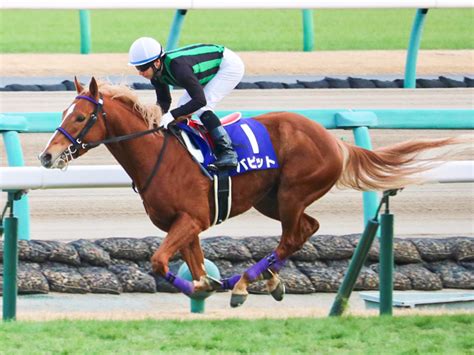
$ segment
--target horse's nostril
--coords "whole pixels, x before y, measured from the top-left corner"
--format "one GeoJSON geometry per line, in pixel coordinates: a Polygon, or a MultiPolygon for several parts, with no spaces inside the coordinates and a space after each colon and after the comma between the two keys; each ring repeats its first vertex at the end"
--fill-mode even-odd
{"type": "Polygon", "coordinates": [[[51,163],[52,155],[49,153],[43,153],[45,154],[41,154],[40,157],[41,164],[45,167],[47,167],[51,165],[51,163]]]}

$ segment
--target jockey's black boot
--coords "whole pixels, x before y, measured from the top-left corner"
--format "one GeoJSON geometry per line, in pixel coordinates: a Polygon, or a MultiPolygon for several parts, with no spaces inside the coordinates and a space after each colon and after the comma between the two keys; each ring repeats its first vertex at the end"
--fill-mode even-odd
{"type": "Polygon", "coordinates": [[[213,163],[217,168],[226,170],[227,169],[231,169],[237,167],[238,162],[236,153],[232,146],[231,140],[224,127],[220,126],[215,128],[209,132],[214,143],[215,149],[216,161],[213,163]]]}
{"type": "Polygon", "coordinates": [[[213,141],[215,147],[214,152],[217,160],[212,164],[220,170],[226,170],[235,168],[238,164],[237,155],[232,146],[232,143],[229,136],[216,115],[211,111],[205,111],[200,117],[201,121],[208,131],[213,141]]]}

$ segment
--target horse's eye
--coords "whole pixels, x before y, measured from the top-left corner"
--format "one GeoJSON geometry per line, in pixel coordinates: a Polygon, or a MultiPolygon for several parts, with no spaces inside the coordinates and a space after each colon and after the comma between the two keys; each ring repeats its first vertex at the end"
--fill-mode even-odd
{"type": "Polygon", "coordinates": [[[82,122],[84,121],[86,117],[82,115],[78,115],[76,118],[77,123],[78,122],[82,122]]]}

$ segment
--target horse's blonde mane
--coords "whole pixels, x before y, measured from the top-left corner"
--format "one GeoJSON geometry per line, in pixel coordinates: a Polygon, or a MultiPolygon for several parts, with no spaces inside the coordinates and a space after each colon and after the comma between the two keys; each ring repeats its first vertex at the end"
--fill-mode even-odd
{"type": "Polygon", "coordinates": [[[130,107],[132,109],[138,112],[143,119],[147,124],[150,129],[155,125],[159,124],[160,120],[161,120],[162,112],[159,106],[155,104],[144,104],[139,101],[138,97],[133,90],[125,85],[121,84],[117,85],[113,85],[105,82],[98,83],[100,92],[114,100],[118,100],[130,107]]]}

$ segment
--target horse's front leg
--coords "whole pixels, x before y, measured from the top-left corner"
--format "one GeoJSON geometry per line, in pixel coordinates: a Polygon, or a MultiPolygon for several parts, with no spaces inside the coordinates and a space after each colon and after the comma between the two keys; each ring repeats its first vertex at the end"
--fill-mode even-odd
{"type": "Polygon", "coordinates": [[[193,280],[197,281],[206,274],[204,264],[204,256],[200,247],[199,244],[198,237],[196,237],[194,241],[190,243],[191,244],[179,250],[183,259],[186,263],[193,278],[193,280]],[[195,244],[198,244],[196,249],[195,244]]]}
{"type": "Polygon", "coordinates": [[[190,268],[192,268],[193,277],[200,277],[206,274],[203,265],[203,260],[202,250],[199,255],[195,256],[196,251],[200,249],[198,241],[198,248],[191,248],[202,229],[195,219],[186,213],[181,213],[175,220],[163,242],[151,258],[152,267],[152,271],[162,276],[170,283],[187,295],[192,295],[195,291],[195,287],[194,282],[185,280],[170,272],[168,264],[171,257],[179,250],[184,251],[185,258],[189,260],[191,264],[190,268]],[[198,260],[202,260],[201,264],[198,260]]]}
{"type": "Polygon", "coordinates": [[[190,245],[180,250],[183,258],[187,264],[193,278],[194,292],[211,292],[221,288],[221,283],[207,275],[207,271],[205,269],[204,259],[204,255],[202,249],[200,245],[198,236],[197,236],[190,245]]]}

